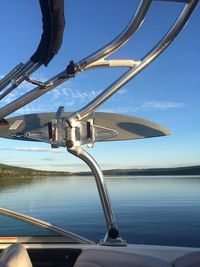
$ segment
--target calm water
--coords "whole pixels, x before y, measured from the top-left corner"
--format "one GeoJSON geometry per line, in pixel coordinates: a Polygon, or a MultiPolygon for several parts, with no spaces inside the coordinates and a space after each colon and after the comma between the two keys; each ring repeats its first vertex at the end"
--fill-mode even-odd
{"type": "MultiPolygon", "coordinates": [[[[123,238],[129,243],[148,244],[176,245],[185,246],[196,246],[200,247],[200,176],[192,177],[134,177],[106,178],[115,212],[117,222],[123,238]]],[[[106,230],[104,218],[95,183],[93,177],[48,177],[50,178],[30,179],[0,179],[0,206],[13,209],[50,222],[95,241],[99,241],[104,235],[106,230]]],[[[0,221],[0,235],[6,234],[6,232],[12,233],[17,224],[11,221],[9,224],[5,218],[0,221]]],[[[23,225],[24,234],[26,232],[23,225]]]]}

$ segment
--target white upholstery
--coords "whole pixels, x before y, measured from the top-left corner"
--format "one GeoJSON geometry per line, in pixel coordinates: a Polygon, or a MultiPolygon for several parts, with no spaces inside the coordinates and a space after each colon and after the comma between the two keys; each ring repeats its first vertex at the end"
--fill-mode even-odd
{"type": "Polygon", "coordinates": [[[113,250],[92,249],[90,250],[86,250],[81,253],[76,262],[74,266],[75,267],[172,267],[172,265],[166,261],[159,258],[149,257],[151,256],[145,256],[138,254],[134,253],[124,252],[113,250]]]}
{"type": "Polygon", "coordinates": [[[12,245],[11,245],[1,252],[0,257],[0,267],[32,267],[32,265],[28,254],[26,248],[22,245],[17,243],[12,245]]]}
{"type": "Polygon", "coordinates": [[[200,267],[200,251],[196,252],[193,252],[188,254],[181,257],[180,257],[173,262],[173,266],[176,267],[200,267]]]}

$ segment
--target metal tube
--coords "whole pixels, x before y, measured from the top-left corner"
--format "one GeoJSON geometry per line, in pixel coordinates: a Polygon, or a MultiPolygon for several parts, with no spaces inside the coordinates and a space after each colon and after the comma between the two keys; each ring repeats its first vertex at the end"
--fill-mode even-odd
{"type": "Polygon", "coordinates": [[[13,79],[13,76],[14,78],[19,69],[21,69],[23,65],[23,63],[21,63],[19,64],[14,68],[4,77],[0,80],[0,91],[4,90],[2,89],[4,88],[9,84],[11,79],[13,79]]]}
{"type": "Polygon", "coordinates": [[[112,228],[118,229],[117,228],[115,221],[115,219],[110,200],[106,185],[103,174],[98,164],[93,157],[80,147],[71,147],[73,148],[68,148],[68,152],[69,152],[77,157],[81,159],[88,165],[95,177],[95,179],[99,193],[106,221],[107,225],[108,231],[112,228]]]}
{"type": "Polygon", "coordinates": [[[174,24],[170,30],[156,46],[142,59],[140,64],[139,64],[133,69],[131,69],[125,73],[119,78],[87,105],[71,115],[71,118],[76,117],[79,119],[81,119],[85,117],[93,111],[104,102],[120,89],[123,86],[127,83],[139,73],[154,60],[166,49],[175,38],[182,29],[188,20],[193,11],[198,3],[198,0],[191,0],[189,4],[187,4],[174,24]]]}
{"type": "MultiPolygon", "coordinates": [[[[150,0],[143,0],[140,5],[136,14],[134,18],[128,26],[117,38],[101,49],[76,64],[80,67],[80,70],[76,72],[78,73],[85,67],[89,64],[108,55],[112,53],[124,44],[130,37],[140,26],[148,10],[152,1],[150,0]]],[[[69,79],[67,76],[64,80],[59,78],[67,73],[63,71],[48,81],[46,82],[53,84],[47,88],[49,89],[42,89],[42,91],[40,87],[37,87],[31,91],[16,100],[12,102],[0,109],[0,119],[8,115],[27,104],[41,96],[69,79]]]]}
{"type": "Polygon", "coordinates": [[[29,103],[48,92],[61,84],[65,81],[66,81],[70,78],[60,79],[60,77],[61,77],[67,74],[65,73],[67,72],[63,71],[51,79],[46,82],[53,85],[49,86],[47,87],[49,88],[43,88],[40,86],[37,87],[12,102],[0,109],[0,118],[4,118],[6,116],[10,114],[29,103]]]}
{"type": "Polygon", "coordinates": [[[102,58],[104,58],[111,54],[118,49],[127,42],[132,35],[136,32],[141,25],[149,9],[152,2],[152,0],[145,0],[141,1],[140,5],[134,17],[127,27],[124,30],[121,34],[112,41],[103,47],[82,60],[78,63],[81,69],[83,69],[87,66],[97,61],[102,58]]]}
{"type": "Polygon", "coordinates": [[[16,80],[16,83],[11,86],[3,92],[0,96],[0,100],[1,100],[6,96],[12,91],[16,88],[25,80],[25,76],[23,75],[29,75],[38,69],[41,65],[42,64],[37,63],[33,63],[31,64],[30,64],[25,68],[19,72],[17,76],[16,76],[12,78],[16,80]]]}
{"type": "MultiPolygon", "coordinates": [[[[84,117],[106,100],[111,96],[123,86],[131,79],[137,75],[141,71],[157,57],[161,53],[162,53],[173,40],[183,27],[189,18],[189,17],[199,1],[197,0],[191,0],[189,4],[187,4],[183,12],[183,13],[167,35],[158,45],[155,49],[146,56],[136,68],[127,72],[123,75],[110,86],[96,98],[86,106],[80,110],[75,114],[73,116],[80,113],[84,117]],[[172,39],[167,40],[169,36],[172,39]]],[[[66,81],[72,77],[68,77],[62,78],[67,75],[65,70],[46,82],[52,84],[44,89],[40,87],[37,87],[31,91],[0,109],[0,119],[8,115],[41,96],[66,81]]],[[[81,66],[80,68],[84,67],[84,61],[83,60],[76,64],[81,66]]],[[[147,6],[147,1],[143,1],[143,6],[145,2],[147,6]]],[[[77,75],[81,70],[81,69],[76,72],[77,75]]],[[[92,64],[92,59],[88,59],[92,64]]]]}
{"type": "Polygon", "coordinates": [[[85,68],[84,70],[88,70],[98,68],[104,68],[109,67],[107,68],[116,67],[123,67],[132,68],[136,66],[140,63],[140,61],[130,60],[131,59],[127,60],[104,60],[104,59],[93,63],[86,67],[85,68]]]}
{"type": "MultiPolygon", "coordinates": [[[[33,62],[29,60],[19,68],[17,69],[15,73],[12,77],[12,79],[16,79],[15,80],[19,78],[22,74],[23,73],[25,72],[32,67],[35,63],[33,63],[33,62]]],[[[8,85],[6,84],[2,84],[1,88],[0,86],[0,91],[1,91],[8,85]]]]}

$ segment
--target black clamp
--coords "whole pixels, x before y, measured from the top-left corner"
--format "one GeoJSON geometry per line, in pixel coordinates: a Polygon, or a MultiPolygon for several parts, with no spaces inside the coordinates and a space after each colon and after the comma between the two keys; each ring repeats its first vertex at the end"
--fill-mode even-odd
{"type": "Polygon", "coordinates": [[[69,63],[69,64],[66,69],[67,75],[67,77],[72,78],[70,77],[74,77],[77,70],[77,67],[73,60],[72,59],[69,63]]]}
{"type": "Polygon", "coordinates": [[[117,239],[119,236],[119,232],[117,228],[112,226],[109,230],[108,233],[108,237],[112,239],[117,239]]]}
{"type": "Polygon", "coordinates": [[[69,63],[69,64],[66,68],[66,72],[65,74],[60,76],[59,79],[62,79],[71,78],[75,77],[75,73],[76,73],[78,69],[78,65],[73,62],[75,61],[71,60],[69,63]]]}
{"type": "Polygon", "coordinates": [[[76,72],[76,66],[73,60],[70,60],[69,64],[66,69],[67,72],[67,76],[70,77],[74,77],[76,72]]]}

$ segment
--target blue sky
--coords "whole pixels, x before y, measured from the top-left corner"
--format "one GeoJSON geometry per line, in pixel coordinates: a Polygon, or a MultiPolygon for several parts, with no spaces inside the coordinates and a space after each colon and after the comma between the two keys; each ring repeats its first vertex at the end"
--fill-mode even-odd
{"type": "MultiPolygon", "coordinates": [[[[102,106],[97,110],[125,114],[145,118],[161,124],[172,131],[172,136],[125,142],[112,142],[97,144],[90,151],[104,169],[115,168],[153,167],[179,166],[200,164],[200,73],[200,36],[199,32],[200,18],[200,6],[199,6],[184,29],[172,45],[160,57],[102,106]]],[[[78,61],[88,55],[116,37],[130,21],[140,1],[131,0],[119,1],[65,0],[66,27],[62,46],[58,54],[47,67],[40,68],[32,77],[44,81],[63,70],[71,59],[78,61]]],[[[36,49],[40,39],[42,24],[39,3],[33,0],[8,1],[8,0],[1,1],[0,18],[1,32],[0,55],[1,60],[0,69],[0,76],[4,76],[11,69],[20,62],[26,62],[36,49]]],[[[125,70],[118,68],[83,72],[73,79],[16,112],[12,115],[49,111],[56,111],[59,105],[64,105],[66,111],[74,111],[82,106],[103,90],[125,70]]],[[[0,139],[0,162],[5,164],[42,169],[73,171],[83,170],[87,169],[84,163],[67,153],[65,149],[51,150],[50,145],[31,142],[17,142],[4,139],[0,139]]],[[[131,40],[111,58],[127,58],[140,59],[158,40],[165,33],[177,16],[183,6],[182,4],[155,2],[152,6],[144,24],[131,40]]],[[[33,87],[25,83],[0,103],[1,107],[33,87]]]]}

